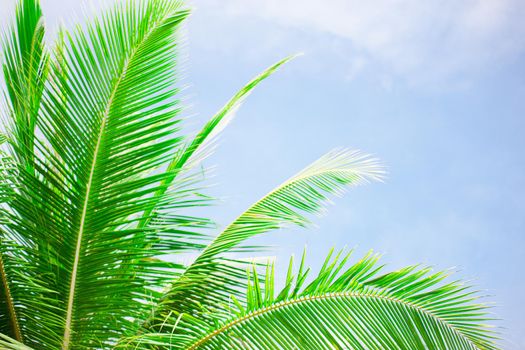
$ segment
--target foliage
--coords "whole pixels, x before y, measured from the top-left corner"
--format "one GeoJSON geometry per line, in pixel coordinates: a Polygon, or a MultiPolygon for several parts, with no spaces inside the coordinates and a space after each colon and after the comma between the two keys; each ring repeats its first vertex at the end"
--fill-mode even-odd
{"type": "Polygon", "coordinates": [[[148,349],[182,349],[371,348],[496,349],[493,333],[487,325],[486,306],[477,302],[477,294],[459,282],[442,282],[447,274],[413,266],[383,274],[376,255],[369,255],[349,266],[350,254],[329,255],[318,275],[309,279],[304,257],[296,274],[291,261],[283,289],[276,293],[274,265],[261,266],[230,257],[232,252],[258,250],[244,243],[252,237],[292,225],[309,226],[311,215],[322,213],[331,195],[340,195],[347,187],[382,179],[384,170],[377,160],[359,151],[340,149],[331,151],[270,192],[243,213],[211,240],[208,232],[215,227],[211,219],[188,214],[192,208],[211,204],[211,199],[201,192],[201,162],[213,151],[215,140],[253,89],[293,57],[277,62],[247,84],[193,136],[183,134],[177,60],[179,29],[190,12],[181,2],[170,0],[128,1],[70,32],[61,31],[52,49],[44,43],[45,25],[38,0],[20,0],[9,32],[4,35],[2,65],[5,82],[0,158],[0,347],[7,349],[96,349],[119,348],[148,349]],[[189,264],[174,263],[173,255],[193,253],[197,258],[189,264]]]}

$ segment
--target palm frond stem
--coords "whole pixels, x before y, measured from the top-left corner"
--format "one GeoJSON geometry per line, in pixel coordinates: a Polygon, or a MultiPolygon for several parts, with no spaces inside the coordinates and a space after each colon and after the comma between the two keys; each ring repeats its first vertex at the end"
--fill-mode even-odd
{"type": "Polygon", "coordinates": [[[9,315],[9,322],[11,323],[11,327],[13,331],[15,339],[22,343],[23,339],[18,320],[12,297],[6,272],[5,271],[2,254],[0,251],[0,277],[2,284],[4,295],[6,302],[9,315]]]}

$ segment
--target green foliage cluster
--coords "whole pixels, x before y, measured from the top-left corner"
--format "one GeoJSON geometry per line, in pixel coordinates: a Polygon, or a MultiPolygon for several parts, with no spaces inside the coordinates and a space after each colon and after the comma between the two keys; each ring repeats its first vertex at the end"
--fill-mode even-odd
{"type": "Polygon", "coordinates": [[[119,5],[71,32],[61,31],[52,48],[44,43],[45,25],[38,0],[20,0],[14,21],[3,39],[2,70],[5,79],[0,159],[0,347],[4,349],[433,349],[495,349],[494,334],[486,323],[488,306],[479,303],[477,293],[458,281],[444,281],[447,273],[432,273],[429,268],[414,266],[386,273],[373,253],[352,264],[349,253],[330,254],[318,275],[309,277],[304,255],[296,272],[291,260],[283,288],[277,291],[274,265],[232,258],[232,251],[255,251],[259,248],[244,245],[249,238],[292,225],[309,226],[311,216],[322,212],[331,195],[340,195],[347,187],[382,179],[384,171],[378,161],[359,151],[340,149],[328,153],[263,197],[220,232],[210,235],[214,221],[189,214],[191,208],[210,204],[211,199],[202,193],[200,164],[213,149],[214,141],[252,90],[291,58],[279,61],[247,84],[195,135],[183,134],[177,75],[178,32],[189,12],[182,3],[172,0],[130,1],[119,5]],[[173,256],[194,254],[196,258],[190,263],[179,263],[173,256]]]}

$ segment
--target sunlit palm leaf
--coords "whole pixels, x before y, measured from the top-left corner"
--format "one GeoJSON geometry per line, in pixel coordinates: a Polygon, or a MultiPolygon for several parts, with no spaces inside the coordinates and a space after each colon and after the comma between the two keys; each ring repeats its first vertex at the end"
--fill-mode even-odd
{"type": "MultiPolygon", "coordinates": [[[[205,221],[177,215],[158,217],[146,227],[136,228],[141,214],[158,202],[171,207],[199,203],[179,193],[175,196],[170,191],[153,201],[153,195],[170,173],[158,171],[172,159],[183,138],[177,136],[179,107],[177,101],[175,53],[177,28],[188,12],[177,2],[157,0],[119,6],[88,26],[85,32],[78,30],[63,43],[61,61],[53,64],[52,80],[44,92],[37,125],[43,139],[35,142],[37,155],[30,167],[19,167],[15,196],[10,200],[5,229],[15,243],[24,245],[25,259],[35,265],[25,271],[25,282],[18,281],[20,307],[25,310],[39,310],[39,316],[25,314],[22,333],[27,333],[27,343],[52,348],[109,344],[122,333],[132,331],[140,318],[147,314],[148,301],[156,298],[158,291],[148,286],[160,287],[175,276],[177,265],[157,260],[156,256],[199,246],[175,238],[193,234],[193,228],[208,225],[205,221]],[[37,321],[43,315],[47,322],[37,321]]],[[[15,133],[12,138],[19,141],[20,136],[15,133]]],[[[23,141],[23,150],[31,151],[23,141]]]]}
{"type": "Polygon", "coordinates": [[[116,336],[123,330],[133,329],[136,318],[140,318],[150,298],[155,298],[155,292],[145,288],[148,283],[159,287],[173,273],[164,270],[173,265],[145,258],[164,253],[151,249],[147,230],[138,230],[132,227],[142,212],[151,206],[151,196],[166,174],[152,172],[166,163],[181,140],[176,137],[179,110],[177,106],[175,82],[175,35],[179,24],[188,15],[176,1],[152,1],[144,3],[129,3],[124,7],[118,7],[96,21],[87,30],[87,35],[79,31],[66,45],[66,63],[68,71],[66,86],[52,91],[45,103],[46,123],[42,123],[42,129],[66,169],[61,174],[69,185],[63,190],[65,200],[72,203],[65,227],[70,232],[61,249],[66,252],[61,263],[69,280],[66,286],[65,324],[62,347],[77,346],[95,346],[116,336]],[[133,257],[140,258],[140,266],[129,266],[133,257]],[[65,110],[58,109],[65,89],[65,110]],[[108,316],[112,319],[111,326],[107,325],[108,316]]]}
{"type": "Polygon", "coordinates": [[[269,266],[263,280],[259,281],[258,274],[254,271],[248,286],[246,302],[235,301],[231,306],[231,315],[217,320],[217,324],[204,331],[202,322],[196,320],[175,324],[175,329],[185,327],[178,331],[145,335],[139,340],[142,346],[169,344],[171,349],[385,349],[495,349],[494,335],[484,323],[487,319],[487,306],[477,302],[478,294],[459,282],[444,282],[448,272],[431,273],[431,269],[412,266],[382,275],[377,255],[368,255],[355,264],[348,266],[349,254],[343,257],[339,254],[331,261],[331,253],[318,275],[309,283],[305,282],[309,270],[304,270],[304,256],[298,273],[293,276],[291,261],[284,288],[279,292],[274,291],[274,265],[269,266]]]}
{"type": "Polygon", "coordinates": [[[292,224],[306,226],[309,222],[306,214],[321,213],[328,199],[327,194],[340,194],[347,186],[356,185],[372,180],[380,180],[384,173],[382,166],[374,159],[358,151],[336,150],[327,154],[272,191],[242,214],[223,231],[205,249],[179,279],[175,281],[153,316],[158,321],[150,323],[158,325],[164,321],[168,314],[177,317],[182,314],[200,318],[204,321],[214,313],[220,313],[223,306],[231,302],[231,295],[238,295],[237,290],[245,283],[244,265],[239,262],[233,263],[222,258],[220,254],[229,251],[251,237],[292,224]]]}
{"type": "MultiPolygon", "coordinates": [[[[170,175],[167,179],[163,181],[163,185],[155,194],[155,198],[158,198],[164,194],[174,180],[180,176],[181,174],[190,170],[203,161],[211,151],[210,149],[220,133],[232,120],[236,112],[244,100],[252,91],[257,86],[263,81],[274,73],[281,66],[293,58],[295,56],[291,56],[276,63],[268,68],[249,82],[230,99],[206,124],[195,137],[171,162],[168,168],[170,175]]],[[[237,269],[231,269],[231,260],[214,261],[217,270],[236,280],[237,269]],[[232,274],[228,274],[229,270],[232,274]]],[[[154,215],[154,211],[163,207],[157,203],[152,209],[145,211],[141,221],[139,227],[147,225],[154,215]]],[[[236,290],[227,288],[223,282],[218,284],[222,289],[216,289],[217,293],[222,293],[223,297],[228,296],[236,290]]],[[[147,325],[154,323],[155,316],[152,316],[146,322],[147,325]]],[[[243,274],[237,283],[229,283],[235,285],[243,282],[245,278],[243,274]]],[[[207,284],[207,287],[214,288],[215,284],[212,282],[207,284]]],[[[158,310],[154,308],[154,315],[158,310]]]]}
{"type": "Polygon", "coordinates": [[[321,214],[328,200],[327,194],[341,195],[347,186],[354,186],[375,180],[381,180],[384,175],[384,170],[377,160],[359,151],[342,149],[330,152],[282,184],[256,203],[234,221],[206,248],[197,261],[203,261],[231,249],[247,239],[259,234],[278,229],[291,224],[306,226],[311,222],[304,214],[321,214]]]}
{"type": "Polygon", "coordinates": [[[5,122],[0,138],[0,348],[24,350],[30,349],[151,348],[163,349],[232,348],[272,349],[277,348],[416,348],[493,349],[492,333],[484,326],[486,307],[475,302],[475,295],[459,283],[443,283],[444,274],[411,267],[380,276],[376,256],[368,256],[348,268],[348,256],[326,261],[319,275],[306,285],[307,272],[302,259],[298,274],[293,275],[291,263],[283,291],[274,292],[274,265],[262,273],[259,264],[247,275],[252,262],[230,258],[226,254],[240,250],[255,251],[260,247],[244,245],[249,238],[291,225],[309,226],[311,214],[322,214],[331,195],[343,192],[347,187],[382,178],[384,170],[376,160],[358,151],[338,150],[329,153],[260,199],[210,242],[201,232],[213,226],[211,220],[190,215],[183,209],[209,204],[209,198],[199,192],[200,173],[196,169],[211,151],[218,134],[223,130],[247,95],[291,57],[276,63],[243,87],[193,138],[180,135],[180,105],[178,101],[176,53],[178,28],[189,12],[176,0],[130,0],[70,33],[61,30],[50,55],[46,50],[42,12],[37,0],[20,0],[14,25],[4,38],[5,122]],[[174,253],[201,252],[189,266],[171,262],[174,253]]]}
{"type": "MultiPolygon", "coordinates": [[[[212,152],[212,147],[220,134],[231,121],[243,102],[250,94],[256,86],[274,73],[284,64],[294,58],[294,56],[290,56],[276,63],[268,68],[249,82],[240,90],[209,120],[192,140],[173,158],[168,167],[170,174],[162,183],[163,186],[155,193],[155,198],[162,198],[162,196],[171,185],[177,176],[184,172],[192,169],[203,161],[212,152]]],[[[141,224],[143,226],[147,225],[149,219],[153,214],[156,206],[144,212],[141,224]]]]}
{"type": "MultiPolygon", "coordinates": [[[[35,131],[42,94],[48,71],[48,56],[43,43],[44,31],[42,12],[37,0],[27,0],[17,4],[15,20],[8,34],[3,35],[2,42],[3,54],[2,71],[6,84],[3,92],[6,99],[2,101],[4,127],[13,137],[1,136],[1,145],[11,149],[10,156],[2,149],[0,156],[1,165],[0,186],[1,197],[0,202],[3,206],[13,199],[16,176],[16,159],[22,168],[32,173],[35,136],[35,131]]],[[[5,229],[0,227],[0,333],[8,334],[19,341],[23,340],[19,322],[28,316],[26,311],[20,308],[22,301],[31,297],[24,288],[19,285],[21,278],[15,275],[15,271],[31,266],[25,257],[25,247],[20,246],[29,243],[21,241],[17,244],[5,229]]],[[[0,219],[2,224],[9,221],[9,216],[2,212],[0,219]]]]}

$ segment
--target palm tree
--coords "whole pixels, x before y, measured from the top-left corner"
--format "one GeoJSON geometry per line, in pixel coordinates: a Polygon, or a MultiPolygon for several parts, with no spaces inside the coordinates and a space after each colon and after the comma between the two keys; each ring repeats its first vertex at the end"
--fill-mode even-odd
{"type": "Polygon", "coordinates": [[[330,252],[318,274],[311,276],[302,256],[297,270],[291,260],[281,289],[275,288],[275,264],[231,257],[233,252],[254,252],[260,248],[245,244],[249,238],[290,225],[309,226],[311,215],[322,212],[330,194],[339,194],[347,187],[383,178],[383,168],[376,160],[360,152],[343,149],[331,151],[260,199],[217,234],[210,234],[214,228],[211,219],[194,216],[192,208],[211,204],[211,199],[202,193],[200,163],[213,149],[214,141],[248,93],[291,58],[279,61],[247,84],[194,135],[182,135],[180,94],[177,88],[177,34],[189,11],[175,0],[158,0],[127,2],[71,32],[61,31],[52,49],[45,45],[43,16],[38,0],[20,0],[15,19],[4,39],[2,64],[5,83],[4,131],[1,137],[0,304],[0,347],[4,349],[445,349],[495,349],[495,334],[483,323],[488,319],[487,306],[478,302],[478,293],[459,281],[446,281],[447,272],[432,272],[426,267],[410,266],[387,274],[372,253],[351,264],[351,251],[330,252]],[[178,263],[172,256],[196,254],[192,263],[178,263]]]}

